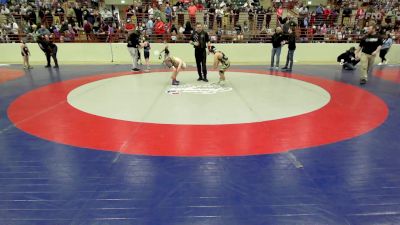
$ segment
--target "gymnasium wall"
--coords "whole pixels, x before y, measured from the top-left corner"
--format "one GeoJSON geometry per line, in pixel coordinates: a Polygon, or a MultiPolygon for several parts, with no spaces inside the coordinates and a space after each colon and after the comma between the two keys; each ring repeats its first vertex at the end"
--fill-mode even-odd
{"type": "MultiPolygon", "coordinates": [[[[121,43],[108,44],[104,43],[59,43],[58,46],[58,56],[60,64],[95,64],[114,63],[123,64],[130,63],[131,59],[125,44],[121,43]]],[[[298,43],[295,55],[295,64],[331,64],[336,63],[336,57],[347,49],[353,46],[358,46],[355,44],[318,43],[298,43]]],[[[217,49],[222,50],[229,58],[233,64],[241,64],[268,65],[270,61],[270,55],[272,46],[271,43],[263,43],[259,44],[216,44],[217,49]]],[[[20,45],[15,43],[8,44],[0,44],[0,63],[5,64],[20,64],[22,60],[20,52],[20,45]]],[[[189,63],[195,62],[193,46],[186,44],[169,44],[171,53],[189,63]]],[[[45,64],[45,56],[36,43],[28,43],[32,55],[30,59],[33,64],[45,64]]],[[[387,56],[391,63],[400,63],[400,44],[393,45],[387,56]]],[[[151,64],[158,64],[161,62],[158,58],[154,56],[154,51],[161,51],[163,48],[163,44],[152,44],[151,57],[151,64]]],[[[282,65],[286,58],[287,46],[282,49],[281,59],[282,65]]],[[[208,57],[208,62],[212,63],[212,57],[208,57]]]]}

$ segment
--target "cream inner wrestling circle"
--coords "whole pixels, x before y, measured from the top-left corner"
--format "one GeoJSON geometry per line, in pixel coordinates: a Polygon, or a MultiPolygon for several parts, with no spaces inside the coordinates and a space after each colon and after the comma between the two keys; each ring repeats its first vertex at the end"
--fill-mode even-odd
{"type": "Polygon", "coordinates": [[[90,114],[108,118],[128,121],[165,124],[200,125],[234,124],[259,122],[286,118],[311,112],[320,109],[330,101],[330,94],[319,86],[299,80],[277,76],[238,72],[226,72],[227,82],[222,88],[215,84],[218,80],[218,72],[210,72],[208,76],[210,83],[196,81],[197,75],[195,71],[184,71],[179,74],[178,78],[181,82],[181,90],[188,86],[190,90],[208,90],[204,94],[193,91],[171,94],[168,90],[180,90],[179,87],[173,87],[170,83],[170,72],[160,72],[114,77],[89,83],[76,88],[69,93],[67,99],[69,104],[77,109],[90,114]]]}

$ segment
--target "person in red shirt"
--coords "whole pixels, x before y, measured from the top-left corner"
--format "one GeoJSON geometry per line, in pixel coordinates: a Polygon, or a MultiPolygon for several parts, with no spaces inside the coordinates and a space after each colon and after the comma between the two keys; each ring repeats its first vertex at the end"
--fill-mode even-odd
{"type": "Polygon", "coordinates": [[[193,26],[196,22],[196,16],[197,8],[192,2],[188,8],[189,17],[192,24],[193,26]]]}
{"type": "Polygon", "coordinates": [[[156,35],[161,35],[165,34],[165,23],[158,17],[156,20],[154,27],[154,31],[156,35]]]}
{"type": "Polygon", "coordinates": [[[356,13],[356,17],[358,25],[358,26],[363,27],[364,27],[365,23],[364,21],[365,17],[365,10],[362,7],[358,8],[358,9],[356,13]]]}
{"type": "Polygon", "coordinates": [[[83,28],[84,30],[88,41],[93,39],[92,36],[93,27],[92,24],[90,24],[86,19],[84,22],[83,28]]]}
{"type": "Polygon", "coordinates": [[[328,7],[325,7],[323,12],[324,18],[324,22],[326,23],[328,21],[329,17],[331,14],[330,6],[326,6],[328,7]]]}
{"type": "Polygon", "coordinates": [[[278,10],[277,8],[276,11],[277,18],[280,24],[283,24],[282,15],[283,17],[283,10],[282,6],[279,6],[278,10]]]}
{"type": "Polygon", "coordinates": [[[198,2],[196,6],[197,10],[200,11],[204,10],[204,7],[202,3],[198,2]]]}
{"type": "Polygon", "coordinates": [[[125,25],[125,30],[127,31],[131,31],[135,30],[135,26],[132,22],[131,24],[131,20],[129,19],[128,19],[125,25]]]}

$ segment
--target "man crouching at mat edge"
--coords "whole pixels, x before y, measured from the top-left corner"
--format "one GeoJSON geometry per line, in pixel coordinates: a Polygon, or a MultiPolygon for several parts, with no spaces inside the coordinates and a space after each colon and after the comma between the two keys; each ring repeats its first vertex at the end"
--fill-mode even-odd
{"type": "Polygon", "coordinates": [[[215,46],[211,46],[210,48],[210,52],[214,54],[214,61],[213,68],[216,69],[218,68],[218,64],[221,63],[221,67],[219,70],[220,79],[218,83],[218,84],[223,85],[225,84],[225,72],[230,66],[230,62],[227,56],[221,51],[217,51],[215,46]]]}
{"type": "Polygon", "coordinates": [[[172,68],[173,72],[172,73],[171,80],[172,78],[172,85],[179,85],[180,83],[180,82],[176,80],[177,76],[181,70],[187,69],[186,68],[186,64],[182,59],[166,54],[166,58],[164,59],[164,63],[168,68],[172,68]]]}

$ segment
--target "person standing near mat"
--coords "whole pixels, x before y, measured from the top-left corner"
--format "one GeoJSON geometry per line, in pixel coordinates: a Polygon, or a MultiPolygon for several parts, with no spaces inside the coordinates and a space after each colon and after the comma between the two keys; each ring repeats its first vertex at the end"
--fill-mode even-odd
{"type": "Polygon", "coordinates": [[[289,27],[288,34],[285,38],[287,42],[288,46],[288,51],[285,65],[282,69],[282,71],[288,72],[292,72],[293,62],[294,53],[296,49],[296,36],[292,29],[290,28],[289,27]]]}
{"type": "Polygon", "coordinates": [[[208,33],[203,30],[203,27],[201,23],[197,23],[196,25],[196,29],[193,33],[191,37],[191,39],[189,43],[193,45],[195,49],[195,56],[197,69],[199,78],[198,77],[198,81],[204,80],[202,81],[208,82],[207,75],[206,59],[207,57],[206,48],[207,46],[209,50],[211,46],[210,39],[208,33]]]}
{"type": "Polygon", "coordinates": [[[393,41],[391,37],[390,33],[386,33],[384,38],[382,47],[380,51],[379,57],[381,58],[381,62],[377,65],[387,64],[388,62],[386,58],[385,57],[393,43],[393,41]]]}
{"type": "Polygon", "coordinates": [[[26,44],[25,40],[23,40],[21,46],[21,54],[23,58],[23,63],[24,69],[30,69],[34,68],[30,65],[29,61],[29,57],[31,54],[26,44]]]}
{"type": "Polygon", "coordinates": [[[368,79],[368,73],[371,68],[372,70],[373,64],[374,64],[376,55],[379,53],[382,46],[383,42],[380,36],[376,32],[376,27],[374,26],[369,26],[368,28],[368,32],[362,39],[357,50],[356,54],[356,58],[360,58],[361,62],[360,84],[362,85],[367,83],[368,79]]]}
{"type": "Polygon", "coordinates": [[[281,27],[277,27],[275,30],[275,32],[272,36],[272,46],[273,46],[271,55],[271,59],[270,70],[279,70],[280,57],[282,46],[283,45],[285,44],[284,37],[283,32],[282,34],[282,29],[281,27]],[[276,65],[274,68],[275,59],[274,61],[276,55],[276,65]]]}
{"type": "Polygon", "coordinates": [[[129,43],[127,44],[128,50],[132,58],[132,71],[134,71],[136,72],[141,70],[138,68],[138,64],[139,54],[138,49],[140,45],[140,42],[139,37],[140,39],[139,31],[135,30],[129,34],[127,42],[129,43]]]}

